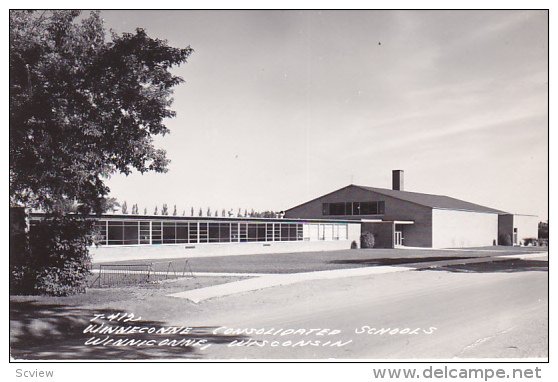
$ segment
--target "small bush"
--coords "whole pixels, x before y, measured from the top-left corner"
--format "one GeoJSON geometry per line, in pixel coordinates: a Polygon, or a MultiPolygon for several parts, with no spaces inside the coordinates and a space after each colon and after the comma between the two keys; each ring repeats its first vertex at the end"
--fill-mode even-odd
{"type": "Polygon", "coordinates": [[[511,235],[509,234],[500,234],[498,240],[499,245],[506,246],[511,246],[512,244],[511,235]]]}
{"type": "Polygon", "coordinates": [[[27,250],[19,256],[12,266],[10,274],[10,292],[18,294],[44,294],[56,296],[64,296],[85,291],[86,279],[89,274],[90,262],[88,247],[92,242],[90,234],[92,229],[92,222],[72,216],[51,216],[33,225],[29,232],[27,250]]]}
{"type": "MultiPolygon", "coordinates": [[[[36,280],[35,273],[31,267],[21,264],[13,264],[12,262],[10,272],[10,283],[9,281],[10,294],[33,294],[35,281],[36,280]]],[[[25,255],[25,253],[21,253],[20,255],[25,255]]]]}
{"type": "Polygon", "coordinates": [[[358,249],[358,247],[357,242],[353,240],[351,243],[351,247],[349,248],[354,249],[358,249]]]}
{"type": "Polygon", "coordinates": [[[375,243],[375,239],[373,234],[370,232],[365,232],[361,235],[360,239],[361,243],[361,248],[373,248],[375,243]]]}
{"type": "Polygon", "coordinates": [[[534,238],[526,238],[525,240],[524,238],[523,245],[526,246],[538,246],[538,239],[534,238]]]}

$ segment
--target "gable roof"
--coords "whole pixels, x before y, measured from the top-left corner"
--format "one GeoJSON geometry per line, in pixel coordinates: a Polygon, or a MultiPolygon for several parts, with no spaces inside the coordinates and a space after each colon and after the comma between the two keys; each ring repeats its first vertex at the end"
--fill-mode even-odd
{"type": "Polygon", "coordinates": [[[502,214],[508,214],[506,212],[480,205],[442,195],[437,195],[387,189],[355,185],[351,185],[365,190],[374,192],[398,199],[433,208],[455,210],[502,214]]]}

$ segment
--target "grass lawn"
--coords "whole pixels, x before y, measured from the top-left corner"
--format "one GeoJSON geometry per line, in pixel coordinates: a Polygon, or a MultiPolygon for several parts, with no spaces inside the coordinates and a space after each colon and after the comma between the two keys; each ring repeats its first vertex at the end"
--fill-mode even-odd
{"type": "MultiPolygon", "coordinates": [[[[495,252],[486,252],[496,250],[498,255],[515,254],[544,251],[547,247],[495,247],[478,248],[466,251],[455,250],[409,249],[364,249],[293,253],[246,255],[207,257],[195,257],[187,259],[193,272],[219,272],[242,273],[276,273],[280,274],[329,270],[388,265],[394,265],[450,259],[493,256],[495,252]]],[[[173,261],[180,267],[181,259],[154,259],[154,270],[164,271],[168,266],[166,262],[173,261]]],[[[139,261],[127,261],[126,264],[141,263],[150,263],[149,259],[139,261]]]]}

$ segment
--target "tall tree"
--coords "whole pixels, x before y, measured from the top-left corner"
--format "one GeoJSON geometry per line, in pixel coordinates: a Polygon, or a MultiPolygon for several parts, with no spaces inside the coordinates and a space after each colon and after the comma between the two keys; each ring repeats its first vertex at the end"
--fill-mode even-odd
{"type": "Polygon", "coordinates": [[[186,62],[192,51],[191,47],[177,48],[169,46],[166,41],[149,37],[142,28],[120,35],[106,33],[99,12],[91,12],[88,16],[80,17],[80,11],[67,11],[10,11],[9,66],[10,73],[9,92],[9,154],[10,204],[52,210],[63,199],[75,200],[85,212],[103,212],[103,201],[110,191],[104,180],[113,173],[130,174],[134,169],[142,173],[149,171],[166,172],[168,161],[164,150],[155,148],[152,137],[169,133],[163,121],[176,115],[170,108],[172,89],[183,80],[170,72],[171,68],[186,62]]]}
{"type": "Polygon", "coordinates": [[[109,197],[102,200],[101,207],[103,213],[109,212],[113,212],[117,211],[120,206],[120,205],[114,197],[109,197]]]}
{"type": "Polygon", "coordinates": [[[538,238],[541,239],[548,239],[549,237],[549,226],[548,221],[546,222],[539,222],[538,225],[538,238]]]}

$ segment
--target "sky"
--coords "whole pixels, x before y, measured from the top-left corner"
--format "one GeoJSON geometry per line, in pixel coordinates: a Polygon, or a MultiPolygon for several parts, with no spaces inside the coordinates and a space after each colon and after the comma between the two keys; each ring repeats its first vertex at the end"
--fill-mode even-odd
{"type": "Polygon", "coordinates": [[[514,213],[533,214],[548,220],[548,27],[546,11],[236,11],[103,11],[106,27],[120,33],[143,27],[150,36],[167,40],[171,46],[195,49],[187,63],[172,71],[186,80],[175,89],[173,107],[178,116],[165,122],[171,133],[155,140],[156,146],[166,150],[171,163],[166,174],[113,175],[107,182],[113,197],[149,210],[165,203],[189,214],[190,208],[275,210],[281,211],[352,183],[391,189],[391,170],[405,170],[405,190],[449,196],[514,213]]]}

